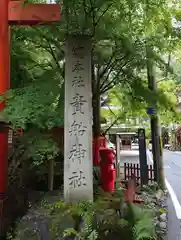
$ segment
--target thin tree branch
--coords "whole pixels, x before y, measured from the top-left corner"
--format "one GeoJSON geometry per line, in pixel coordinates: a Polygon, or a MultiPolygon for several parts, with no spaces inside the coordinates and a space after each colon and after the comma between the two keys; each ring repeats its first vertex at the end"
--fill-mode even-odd
{"type": "Polygon", "coordinates": [[[104,85],[107,80],[108,80],[109,74],[101,86],[101,93],[105,93],[111,86],[112,88],[112,85],[115,85],[117,81],[115,81],[120,74],[122,70],[123,72],[121,75],[121,76],[125,74],[125,73],[122,68],[126,66],[127,62],[126,63],[122,65],[120,69],[110,82],[109,82],[105,85],[104,85]]]}
{"type": "Polygon", "coordinates": [[[97,21],[95,23],[95,27],[98,25],[102,17],[103,17],[113,4],[113,3],[109,4],[108,6],[102,13],[99,17],[97,21]]]}
{"type": "MultiPolygon", "coordinates": [[[[38,67],[43,68],[41,67],[47,67],[51,66],[52,67],[50,62],[50,66],[49,63],[37,64],[39,63],[35,64],[27,68],[29,70],[31,70],[38,67]]],[[[44,68],[44,69],[45,69],[46,68],[44,68]]]]}
{"type": "Polygon", "coordinates": [[[43,36],[45,35],[40,31],[42,30],[36,29],[36,32],[37,30],[46,41],[50,50],[50,52],[59,70],[62,75],[62,73],[61,68],[58,60],[51,45],[49,41],[46,37],[47,36],[43,36]]]}
{"type": "Polygon", "coordinates": [[[109,60],[102,72],[100,73],[100,77],[101,79],[110,67],[110,65],[113,65],[111,63],[113,59],[114,55],[113,53],[109,60]]]}
{"type": "Polygon", "coordinates": [[[122,118],[119,116],[118,116],[109,127],[105,130],[104,134],[106,135],[109,130],[116,124],[117,124],[118,120],[122,118]]]}
{"type": "MultiPolygon", "coordinates": [[[[111,69],[109,69],[109,72],[106,77],[102,82],[100,88],[103,88],[105,83],[107,82],[109,77],[111,73],[114,68],[119,67],[120,70],[127,65],[130,61],[126,61],[122,66],[120,66],[120,62],[117,61],[119,60],[115,60],[113,63],[112,65],[111,63],[111,69]],[[116,63],[116,67],[115,65],[116,63]]],[[[125,57],[124,55],[120,60],[119,58],[120,61],[124,59],[125,57]]]]}

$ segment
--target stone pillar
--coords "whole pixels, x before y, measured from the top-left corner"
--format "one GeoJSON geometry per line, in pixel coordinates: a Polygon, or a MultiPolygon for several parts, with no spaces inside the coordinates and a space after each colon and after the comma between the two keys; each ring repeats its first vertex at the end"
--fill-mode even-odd
{"type": "Polygon", "coordinates": [[[64,198],[66,202],[75,202],[81,200],[93,200],[93,179],[92,146],[92,101],[91,78],[91,39],[87,36],[68,36],[66,43],[66,55],[65,78],[65,102],[64,125],[65,128],[64,133],[64,198]]]}

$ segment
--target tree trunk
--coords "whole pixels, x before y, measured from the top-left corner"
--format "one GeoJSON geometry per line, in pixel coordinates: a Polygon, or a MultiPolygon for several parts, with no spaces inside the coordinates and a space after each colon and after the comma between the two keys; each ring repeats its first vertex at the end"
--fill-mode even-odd
{"type": "Polygon", "coordinates": [[[100,136],[101,131],[100,130],[100,94],[98,93],[96,93],[93,100],[94,101],[93,110],[93,133],[94,137],[100,136]]]}
{"type": "Polygon", "coordinates": [[[48,189],[49,191],[53,191],[54,185],[54,159],[50,159],[52,160],[49,160],[49,165],[48,180],[48,189]]]}
{"type": "Polygon", "coordinates": [[[100,82],[99,73],[96,80],[94,70],[94,66],[92,63],[92,84],[93,100],[92,98],[93,106],[93,136],[96,137],[100,136],[101,131],[99,130],[101,129],[100,126],[100,82]]]}
{"type": "MultiPolygon", "coordinates": [[[[152,147],[152,148],[154,167],[154,172],[155,180],[163,190],[164,186],[165,187],[164,175],[163,168],[163,156],[161,144],[161,131],[158,113],[157,110],[157,104],[156,101],[153,105],[154,112],[155,113],[150,116],[151,126],[152,147]]],[[[148,82],[148,86],[151,91],[156,92],[157,89],[156,78],[155,66],[152,57],[152,49],[149,47],[146,48],[147,56],[147,70],[148,82]]]]}

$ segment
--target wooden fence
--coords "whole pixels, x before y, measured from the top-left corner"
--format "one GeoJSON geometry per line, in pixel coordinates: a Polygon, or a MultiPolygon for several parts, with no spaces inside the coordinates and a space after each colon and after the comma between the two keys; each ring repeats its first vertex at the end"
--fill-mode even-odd
{"type": "MultiPolygon", "coordinates": [[[[140,172],[140,168],[139,164],[125,163],[124,164],[124,176],[125,180],[127,180],[131,178],[133,174],[136,178],[136,182],[139,183],[141,182],[140,172]]],[[[148,182],[153,182],[154,180],[154,173],[153,166],[151,165],[149,166],[148,167],[148,182]]]]}

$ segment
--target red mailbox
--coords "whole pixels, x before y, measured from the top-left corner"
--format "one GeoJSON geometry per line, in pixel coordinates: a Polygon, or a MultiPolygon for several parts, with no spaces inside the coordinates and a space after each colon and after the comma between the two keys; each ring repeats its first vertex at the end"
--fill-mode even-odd
{"type": "Polygon", "coordinates": [[[109,192],[114,192],[115,186],[116,171],[115,164],[115,153],[113,149],[105,148],[100,148],[99,150],[101,159],[100,164],[100,165],[101,185],[104,191],[109,192]]]}

